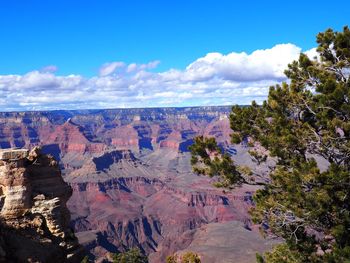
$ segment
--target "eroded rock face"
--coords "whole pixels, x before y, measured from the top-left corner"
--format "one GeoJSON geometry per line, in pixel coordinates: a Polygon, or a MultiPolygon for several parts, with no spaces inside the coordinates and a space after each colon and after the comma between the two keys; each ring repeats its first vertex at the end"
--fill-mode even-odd
{"type": "Polygon", "coordinates": [[[22,112],[0,113],[0,148],[19,147],[32,147],[36,145],[44,145],[47,152],[53,153],[55,157],[69,153],[84,154],[103,154],[108,147],[120,149],[130,149],[135,150],[168,148],[183,152],[192,141],[193,137],[197,135],[214,136],[219,142],[223,142],[229,137],[230,129],[227,117],[231,110],[229,106],[225,107],[165,108],[97,110],[38,112],[22,112]]]}
{"type": "MultiPolygon", "coordinates": [[[[71,187],[63,181],[57,162],[50,156],[41,154],[39,148],[34,148],[30,153],[24,151],[19,155],[14,155],[10,158],[1,158],[0,163],[0,261],[13,262],[80,262],[84,254],[84,249],[79,245],[77,240],[69,226],[70,218],[70,213],[66,206],[66,203],[72,193],[71,187]]],[[[11,149],[6,151],[11,153],[11,149]]]]}
{"type": "MultiPolygon", "coordinates": [[[[251,197],[257,188],[246,185],[229,191],[213,187],[214,179],[193,174],[191,170],[188,146],[192,144],[195,136],[201,135],[215,137],[222,149],[228,149],[230,142],[230,123],[228,117],[231,107],[196,107],[194,108],[164,108],[93,110],[69,111],[0,113],[0,148],[17,147],[31,148],[35,145],[42,145],[42,151],[51,154],[59,161],[65,181],[73,187],[73,194],[67,204],[72,216],[71,225],[74,229],[81,243],[89,252],[90,257],[98,262],[109,257],[110,253],[127,250],[136,246],[148,255],[151,263],[164,263],[166,256],[184,250],[190,245],[204,259],[222,248],[228,255],[224,257],[236,258],[239,249],[229,249],[230,237],[238,235],[249,236],[259,234],[250,220],[248,210],[252,204],[251,197]],[[208,247],[208,251],[199,250],[203,243],[198,242],[196,233],[209,224],[226,224],[226,222],[236,222],[241,223],[231,231],[220,231],[221,227],[211,228],[223,234],[221,243],[208,247]]],[[[17,205],[14,209],[11,202],[7,202],[5,206],[8,216],[12,213],[21,215],[26,211],[37,212],[41,215],[51,219],[45,223],[48,228],[59,236],[62,231],[55,229],[56,222],[65,221],[66,217],[51,217],[62,207],[54,197],[64,200],[70,195],[61,195],[57,193],[51,199],[50,190],[55,185],[63,185],[55,179],[45,178],[44,173],[35,184],[31,178],[26,186],[26,175],[13,176],[13,187],[19,183],[22,189],[29,189],[22,192],[12,188],[17,193],[12,198],[17,205]],[[44,199],[40,194],[30,195],[26,200],[27,192],[32,192],[35,185],[45,186],[44,199]]],[[[236,145],[231,153],[237,164],[251,167],[258,174],[266,175],[268,167],[257,167],[250,159],[246,145],[236,145]]],[[[31,174],[24,164],[24,170],[17,169],[15,173],[31,174]]],[[[247,242],[247,249],[259,247],[247,242]]],[[[5,204],[6,199],[0,197],[0,204],[5,204]]],[[[35,224],[41,223],[40,219],[34,219],[35,224]]],[[[266,180],[263,175],[259,180],[266,180]]],[[[262,241],[256,238],[257,243],[262,241]]]]}
{"type": "MultiPolygon", "coordinates": [[[[147,254],[151,263],[164,263],[167,256],[187,248],[195,238],[195,234],[200,228],[213,223],[224,224],[228,222],[236,222],[240,224],[230,232],[220,231],[223,235],[222,240],[229,240],[230,236],[242,230],[241,235],[254,236],[259,235],[257,227],[251,222],[248,211],[252,204],[252,195],[258,187],[247,185],[230,190],[218,189],[212,185],[215,179],[191,173],[190,158],[190,153],[178,153],[170,149],[161,149],[145,155],[134,155],[131,151],[115,150],[93,158],[85,163],[82,167],[67,175],[65,179],[70,182],[74,192],[67,205],[72,213],[72,225],[80,242],[91,253],[91,257],[97,261],[104,259],[111,253],[125,251],[130,248],[138,247],[147,254]]],[[[216,247],[212,246],[207,253],[213,255],[216,249],[223,249],[229,254],[229,244],[224,242],[221,248],[219,242],[216,247]]],[[[254,259],[256,253],[252,253],[248,258],[254,259]]],[[[256,239],[256,245],[264,239],[256,239]]],[[[271,248],[267,244],[260,249],[271,248]]],[[[199,255],[204,257],[203,251],[199,251],[199,255]]],[[[238,249],[232,251],[236,253],[240,253],[238,249]]],[[[230,257],[234,257],[231,252],[230,257]]]]}

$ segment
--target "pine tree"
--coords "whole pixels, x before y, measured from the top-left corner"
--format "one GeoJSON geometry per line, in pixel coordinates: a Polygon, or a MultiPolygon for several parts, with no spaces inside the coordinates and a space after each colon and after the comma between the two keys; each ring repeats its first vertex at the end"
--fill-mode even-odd
{"type": "Polygon", "coordinates": [[[148,260],[146,256],[144,256],[138,248],[133,248],[126,252],[120,253],[113,255],[113,263],[148,263],[148,260]]]}
{"type": "MultiPolygon", "coordinates": [[[[248,107],[233,106],[230,118],[233,143],[239,143],[246,139],[250,142],[252,158],[259,162],[265,162],[268,155],[276,160],[276,166],[270,171],[270,181],[254,195],[255,206],[251,212],[254,222],[268,225],[271,232],[285,240],[285,244],[279,245],[258,260],[265,262],[345,262],[350,259],[350,79],[350,30],[345,26],[342,32],[334,32],[331,28],[317,35],[317,46],[318,57],[310,59],[307,55],[301,53],[298,60],[289,64],[285,73],[289,81],[270,88],[268,98],[261,106],[254,102],[248,107]],[[315,157],[322,157],[329,165],[324,171],[320,169],[315,157]]],[[[191,149],[193,155],[192,164],[203,174],[220,176],[225,184],[235,184],[246,181],[245,177],[230,159],[223,165],[223,155],[215,144],[215,140],[210,142],[209,148],[205,142],[209,139],[201,138],[196,140],[191,149]],[[213,159],[212,155],[213,149],[219,153],[213,159]]]]}

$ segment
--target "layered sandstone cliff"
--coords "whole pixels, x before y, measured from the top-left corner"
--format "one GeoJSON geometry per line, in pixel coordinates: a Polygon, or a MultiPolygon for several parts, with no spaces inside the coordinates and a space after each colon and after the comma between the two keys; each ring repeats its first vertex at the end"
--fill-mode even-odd
{"type": "MultiPolygon", "coordinates": [[[[225,191],[212,186],[216,179],[196,175],[191,172],[190,157],[188,146],[192,144],[195,136],[201,135],[215,137],[222,148],[227,150],[230,143],[230,125],[228,117],[231,107],[198,107],[196,108],[160,108],[36,112],[22,112],[0,113],[0,148],[42,146],[42,152],[52,154],[59,163],[65,180],[73,189],[73,194],[67,204],[72,216],[71,225],[75,230],[76,235],[88,251],[91,260],[100,261],[109,257],[111,253],[121,252],[136,247],[149,256],[149,261],[153,263],[164,263],[167,255],[183,251],[191,244],[191,249],[200,255],[203,263],[213,263],[211,256],[221,249],[225,254],[220,254],[220,258],[235,258],[242,253],[241,249],[229,249],[229,244],[241,240],[232,237],[246,237],[249,241],[246,248],[249,262],[255,261],[255,252],[248,249],[265,248],[259,245],[263,240],[254,237],[259,233],[250,220],[248,210],[252,205],[252,195],[256,188],[248,185],[225,191]],[[201,248],[206,246],[204,233],[207,229],[211,233],[218,232],[217,241],[208,243],[208,252],[201,248]],[[227,231],[227,224],[233,222],[239,224],[231,231],[227,231]]],[[[246,145],[236,145],[230,153],[238,165],[252,166],[257,173],[262,174],[268,167],[257,167],[250,159],[246,145]]],[[[15,208],[21,211],[28,205],[24,195],[18,192],[16,198],[23,203],[15,208]]],[[[27,201],[33,204],[33,196],[27,201]]]]}
{"type": "Polygon", "coordinates": [[[0,261],[7,262],[80,262],[84,254],[84,250],[79,244],[73,232],[69,227],[70,217],[70,213],[65,205],[72,193],[72,189],[63,180],[57,162],[50,156],[41,154],[39,148],[34,148],[33,151],[8,149],[0,151],[0,261]]]}

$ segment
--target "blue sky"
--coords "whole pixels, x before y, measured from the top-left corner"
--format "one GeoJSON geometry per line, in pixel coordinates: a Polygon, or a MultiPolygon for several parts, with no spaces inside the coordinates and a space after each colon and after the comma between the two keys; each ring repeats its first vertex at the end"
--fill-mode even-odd
{"type": "MultiPolygon", "coordinates": [[[[229,53],[239,54],[244,51],[248,56],[257,50],[270,50],[278,44],[291,44],[303,51],[311,50],[315,45],[315,34],[330,27],[339,30],[350,21],[350,1],[283,1],[222,1],[178,0],[174,1],[144,0],[107,1],[55,0],[3,0],[0,5],[0,20],[1,30],[0,53],[0,95],[0,110],[16,110],[101,107],[179,106],[218,104],[247,103],[252,99],[262,100],[266,94],[265,86],[283,79],[272,65],[273,74],[254,76],[257,65],[246,66],[251,71],[252,79],[247,78],[241,71],[227,78],[227,70],[237,70],[231,64],[247,63],[246,58],[232,56],[226,57],[229,53]],[[223,100],[222,93],[234,94],[238,83],[242,87],[236,92],[247,93],[244,98],[233,96],[231,100],[223,100]],[[39,99],[30,99],[25,95],[30,87],[44,96],[39,99]],[[84,93],[98,92],[99,88],[107,97],[85,98],[84,93]],[[197,71],[196,77],[187,75],[186,68],[193,64],[197,71]],[[51,89],[56,89],[57,102],[48,100],[51,89]],[[222,57],[207,57],[207,53],[220,53],[222,57]],[[225,68],[225,73],[221,72],[223,60],[231,66],[225,68]],[[151,90],[159,97],[153,97],[146,92],[151,90]],[[211,77],[203,76],[203,71],[212,73],[211,77]],[[218,68],[209,68],[213,63],[213,58],[218,68]],[[203,62],[195,63],[199,58],[205,58],[203,62]],[[107,74],[100,74],[108,66],[107,74]],[[147,83],[147,87],[140,85],[140,81],[147,83]],[[169,85],[169,74],[173,82],[169,85]],[[226,81],[214,82],[219,78],[226,81]],[[227,89],[219,89],[227,84],[227,89]],[[191,95],[193,90],[198,96],[191,95]],[[203,84],[207,85],[203,92],[203,84]],[[232,59],[238,59],[236,63],[232,59]]],[[[286,58],[294,58],[296,49],[290,48],[292,54],[286,58]]],[[[283,49],[275,52],[288,52],[283,49]]],[[[256,59],[254,55],[249,61],[256,59]]]]}

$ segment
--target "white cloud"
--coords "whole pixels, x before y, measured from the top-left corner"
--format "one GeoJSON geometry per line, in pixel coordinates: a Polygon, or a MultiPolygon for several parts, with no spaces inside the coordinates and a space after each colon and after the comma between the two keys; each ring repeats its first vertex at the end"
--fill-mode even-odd
{"type": "Polygon", "coordinates": [[[125,66],[125,63],[123,62],[113,62],[111,63],[105,63],[100,69],[100,73],[99,71],[100,76],[106,76],[111,74],[115,72],[117,69],[125,66]]]}
{"type": "Polygon", "coordinates": [[[49,65],[44,67],[39,71],[44,72],[52,72],[52,73],[57,71],[58,69],[58,67],[54,65],[49,65]]]}
{"type": "Polygon", "coordinates": [[[232,52],[232,53],[225,55],[218,53],[210,53],[203,57],[198,59],[187,67],[186,70],[187,76],[189,80],[199,81],[212,78],[218,76],[223,79],[237,81],[248,81],[285,79],[284,71],[289,63],[297,58],[300,53],[301,49],[293,44],[279,44],[270,49],[260,50],[255,51],[249,55],[243,52],[239,53],[232,52]]]}
{"type": "Polygon", "coordinates": [[[319,59],[319,55],[317,51],[316,52],[316,48],[311,48],[313,49],[308,50],[302,53],[305,53],[310,59],[314,59],[315,58],[319,59]]]}
{"type": "Polygon", "coordinates": [[[146,64],[139,64],[133,63],[129,64],[126,68],[126,72],[129,73],[133,72],[146,70],[150,69],[154,69],[155,68],[159,65],[160,61],[156,60],[158,61],[152,61],[146,64]]]}
{"type": "MultiPolygon", "coordinates": [[[[57,67],[49,66],[39,71],[33,71],[23,75],[0,75],[0,111],[21,110],[79,109],[88,108],[137,107],[172,106],[218,105],[249,104],[253,99],[261,103],[268,93],[268,87],[285,79],[283,72],[289,62],[297,58],[302,49],[292,44],[281,44],[269,49],[255,51],[250,54],[233,52],[228,54],[210,53],[198,59],[189,65],[183,70],[173,69],[159,73],[150,71],[159,65],[159,61],[154,61],[144,64],[127,64],[123,62],[112,62],[102,65],[99,71],[99,76],[88,78],[77,75],[59,76],[55,74],[57,67]]],[[[309,55],[313,55],[314,50],[305,52],[309,55]]]]}

